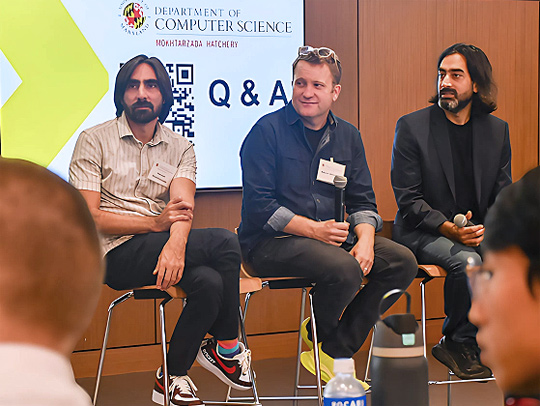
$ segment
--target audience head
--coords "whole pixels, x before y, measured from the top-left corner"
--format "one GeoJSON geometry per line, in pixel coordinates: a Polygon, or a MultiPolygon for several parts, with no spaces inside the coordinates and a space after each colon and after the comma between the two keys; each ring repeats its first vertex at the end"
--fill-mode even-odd
{"type": "Polygon", "coordinates": [[[487,215],[485,223],[484,262],[480,268],[469,270],[473,301],[469,318],[479,329],[477,340],[482,351],[481,356],[484,363],[493,369],[498,384],[506,394],[519,395],[540,395],[540,167],[530,171],[520,180],[502,190],[487,215]]]}
{"type": "Polygon", "coordinates": [[[67,355],[71,352],[92,317],[101,289],[104,271],[99,241],[94,223],[84,200],[76,189],[43,167],[21,160],[0,158],[0,276],[0,342],[22,342],[51,348],[67,355]]]}

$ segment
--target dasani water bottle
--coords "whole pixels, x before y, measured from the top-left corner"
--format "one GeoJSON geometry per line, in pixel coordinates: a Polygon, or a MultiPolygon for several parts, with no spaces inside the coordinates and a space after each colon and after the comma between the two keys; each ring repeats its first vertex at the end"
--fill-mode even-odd
{"type": "Polygon", "coordinates": [[[324,406],[367,406],[366,399],[366,395],[361,383],[355,379],[355,371],[354,360],[350,358],[339,358],[334,360],[334,369],[335,377],[330,380],[327,384],[324,391],[324,406]]]}

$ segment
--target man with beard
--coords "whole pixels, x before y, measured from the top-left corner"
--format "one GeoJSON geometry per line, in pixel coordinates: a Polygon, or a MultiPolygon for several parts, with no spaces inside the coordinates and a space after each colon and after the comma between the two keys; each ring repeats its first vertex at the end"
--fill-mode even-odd
{"type": "Polygon", "coordinates": [[[481,243],[484,237],[484,217],[501,189],[511,183],[511,151],[507,123],[491,115],[496,108],[496,87],[493,81],[491,64],[482,50],[475,46],[459,43],[448,48],[439,56],[438,67],[437,94],[429,101],[436,104],[400,118],[396,126],[392,160],[391,179],[398,207],[393,233],[394,239],[410,248],[416,255],[419,263],[440,265],[448,272],[444,287],[445,309],[446,317],[443,327],[443,337],[432,350],[433,355],[462,379],[487,378],[492,372],[480,362],[480,351],[476,342],[477,329],[467,318],[471,303],[465,271],[468,257],[473,257],[481,263],[481,243]],[[458,227],[453,221],[455,214],[465,214],[468,222],[464,227],[458,227]]]}
{"type": "MultiPolygon", "coordinates": [[[[162,125],[169,113],[173,100],[170,78],[162,63],[156,58],[139,55],[127,62],[117,74],[114,97],[117,118],[83,131],[76,144],[70,167],[70,181],[84,196],[101,234],[107,269],[105,282],[114,289],[120,290],[152,285],[164,290],[176,284],[186,292],[188,299],[171,339],[167,359],[170,382],[169,392],[172,405],[203,405],[195,393],[196,388],[187,373],[195,359],[231,387],[242,390],[252,387],[249,376],[250,352],[237,340],[238,328],[240,249],[235,233],[221,229],[191,229],[194,204],[196,162],[192,143],[162,125]],[[202,341],[208,332],[214,337],[202,341]]],[[[152,399],[159,404],[164,404],[163,375],[159,367],[152,399]]]]}

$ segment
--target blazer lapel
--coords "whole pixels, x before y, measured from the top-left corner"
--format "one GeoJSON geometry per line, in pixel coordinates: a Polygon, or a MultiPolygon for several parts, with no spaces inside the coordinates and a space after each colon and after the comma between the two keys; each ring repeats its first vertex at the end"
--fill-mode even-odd
{"type": "Polygon", "coordinates": [[[443,111],[438,106],[434,106],[430,115],[430,134],[434,142],[435,148],[439,157],[439,159],[453,197],[455,202],[456,197],[455,192],[455,179],[454,175],[452,155],[449,137],[448,127],[446,122],[446,118],[443,111]]]}

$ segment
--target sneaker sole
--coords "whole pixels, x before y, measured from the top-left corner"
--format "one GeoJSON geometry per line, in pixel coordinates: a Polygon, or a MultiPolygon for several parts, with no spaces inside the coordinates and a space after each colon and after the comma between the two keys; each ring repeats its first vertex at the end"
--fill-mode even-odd
{"type": "Polygon", "coordinates": [[[438,347],[432,347],[432,354],[437,360],[448,368],[459,378],[463,380],[476,379],[480,379],[489,378],[493,375],[486,375],[486,373],[482,373],[474,375],[468,374],[464,374],[459,367],[452,358],[453,357],[448,356],[446,352],[442,349],[438,347]]]}
{"type": "Polygon", "coordinates": [[[239,385],[232,381],[217,367],[212,363],[208,361],[201,351],[199,351],[196,358],[197,362],[204,368],[212,373],[224,383],[234,389],[243,391],[252,389],[252,385],[248,386],[243,386],[239,385]]]}
{"type": "MultiPolygon", "coordinates": [[[[163,394],[158,392],[155,390],[153,390],[152,396],[152,400],[153,402],[163,406],[165,403],[164,395],[163,394]]],[[[175,402],[174,404],[172,400],[170,400],[170,404],[171,406],[175,406],[175,402]]],[[[201,400],[202,404],[198,406],[202,406],[205,404],[201,400]]]]}

